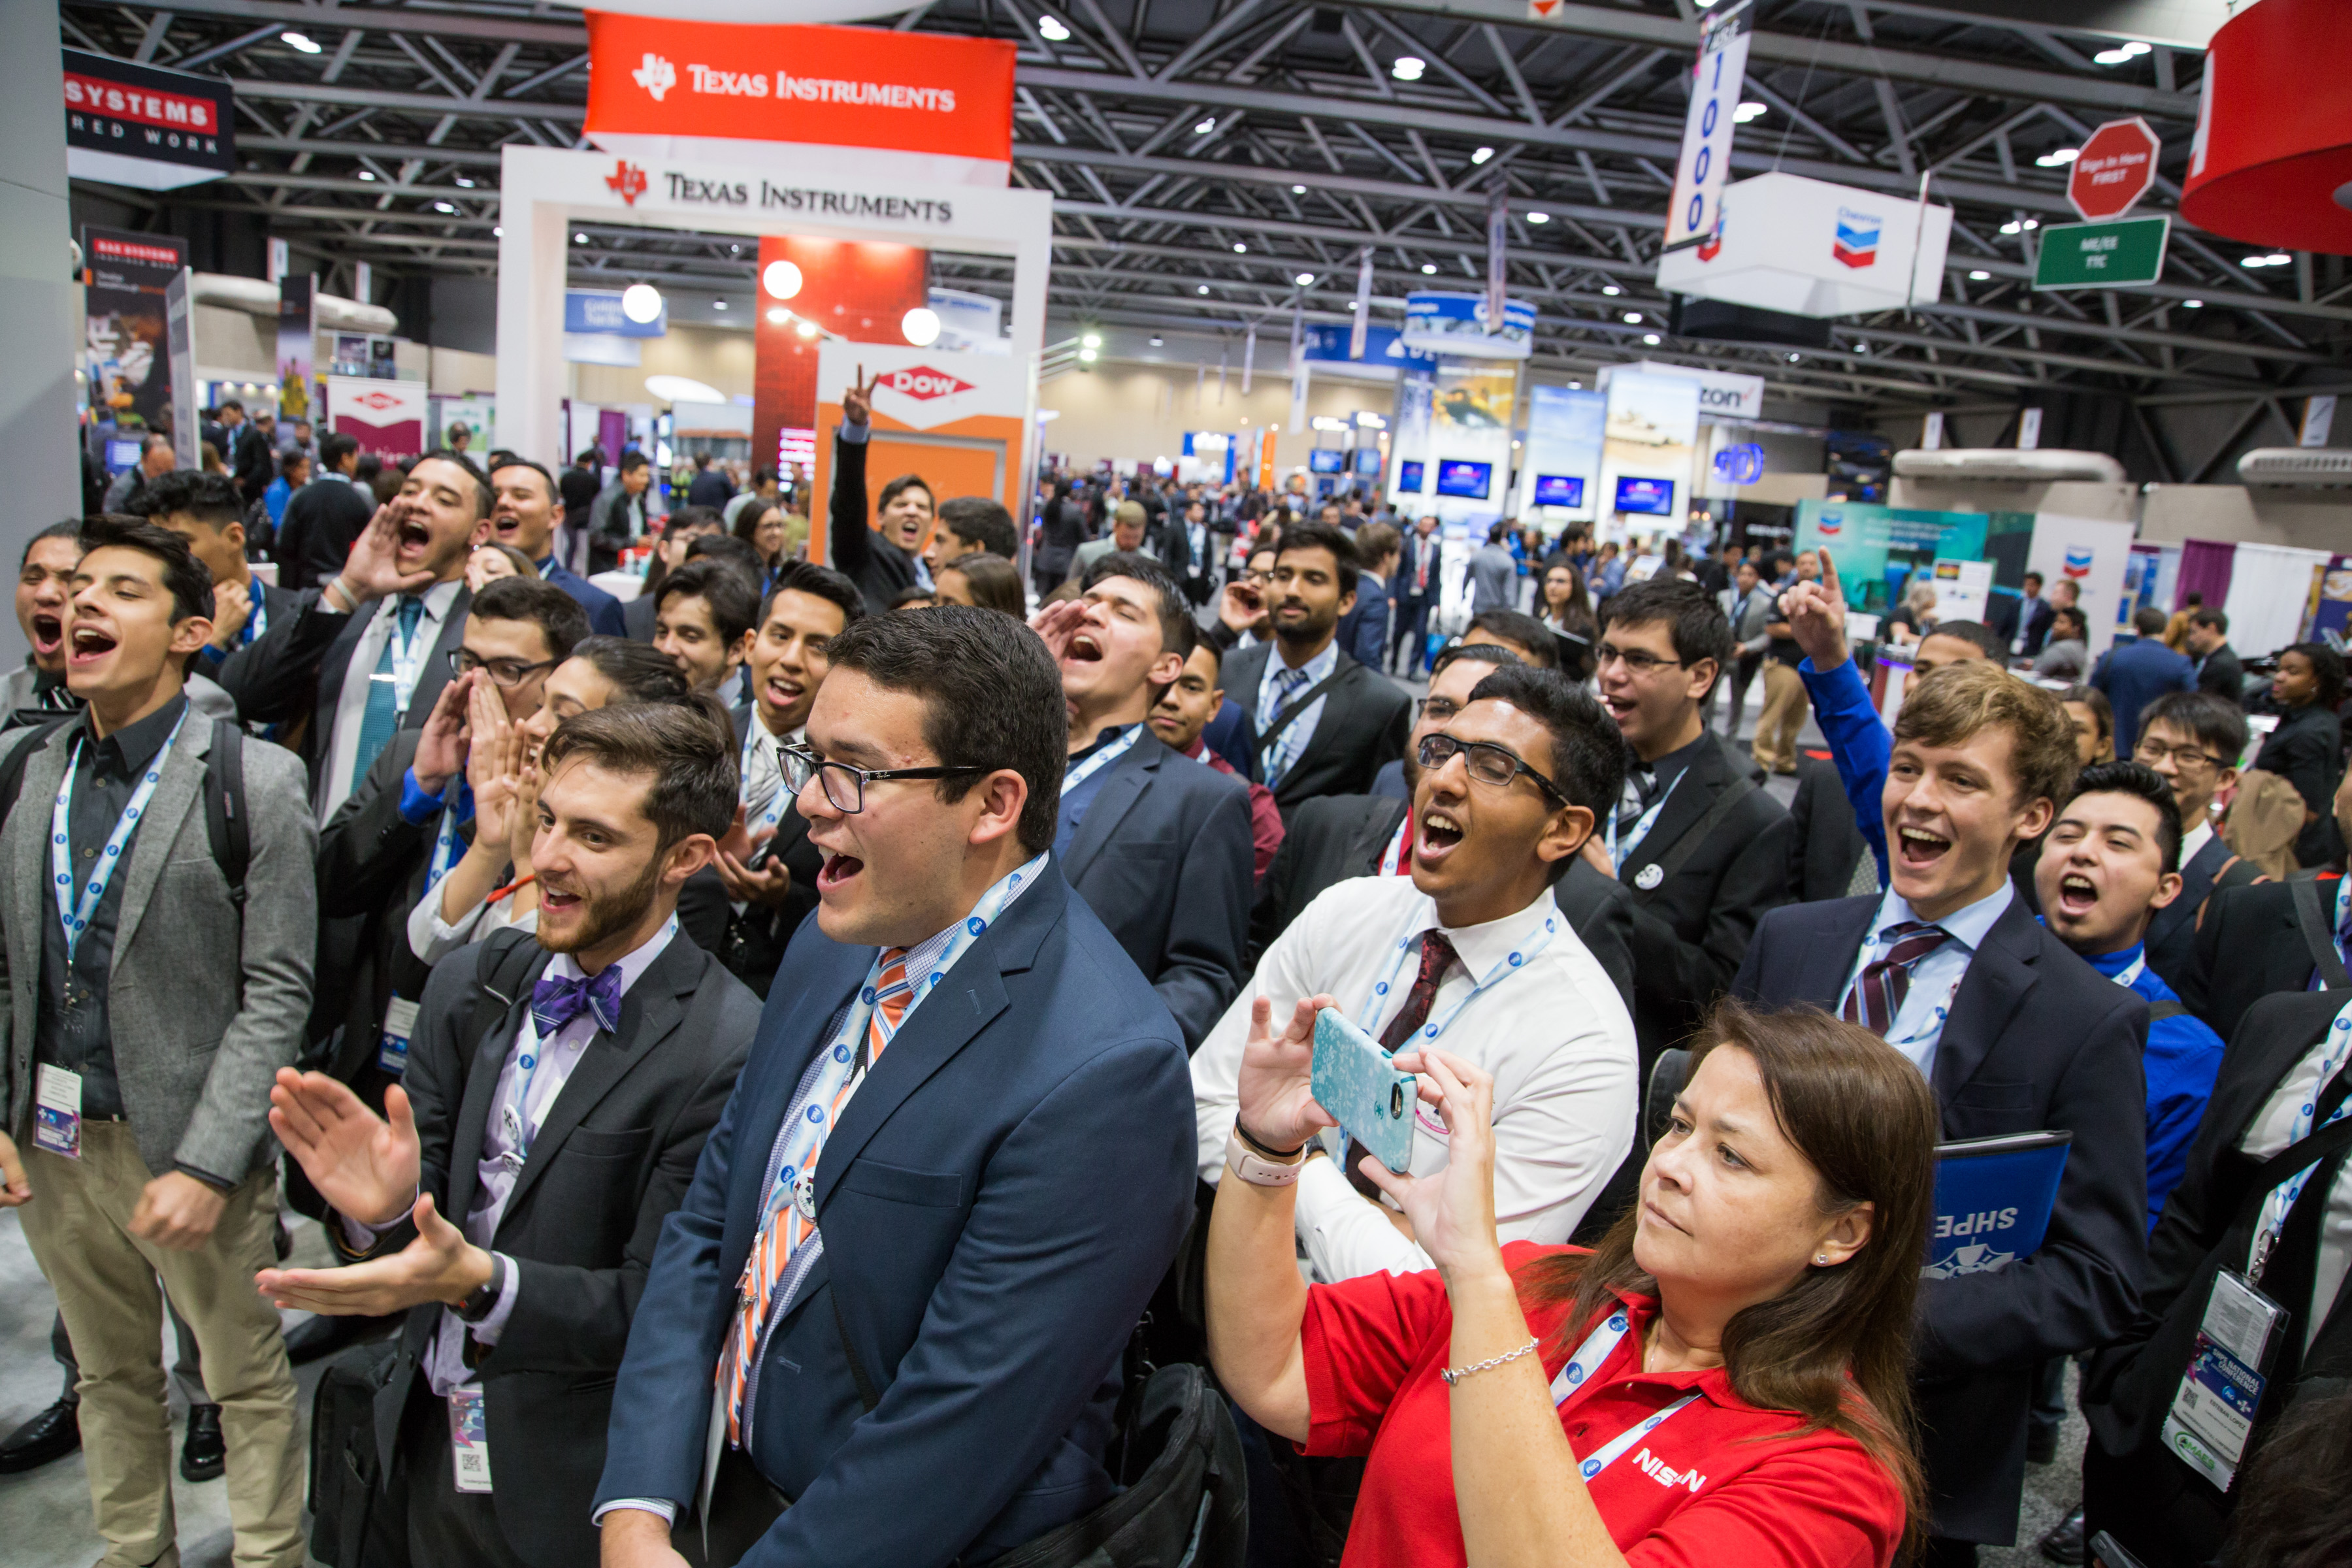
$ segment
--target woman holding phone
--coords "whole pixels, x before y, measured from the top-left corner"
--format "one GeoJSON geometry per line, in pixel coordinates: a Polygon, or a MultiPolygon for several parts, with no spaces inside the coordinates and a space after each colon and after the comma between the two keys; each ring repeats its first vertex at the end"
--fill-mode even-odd
{"type": "Polygon", "coordinates": [[[1346,1568],[1465,1563],[1482,1568],[1612,1568],[1621,1563],[1885,1566],[1916,1546],[1922,1509],[1908,1387],[1912,1309],[1931,1215],[1937,1119],[1929,1087],[1907,1060],[1869,1032],[1808,1009],[1765,1015],[1726,1002],[1709,1017],[1667,1130],[1651,1151],[1636,1205],[1594,1249],[1496,1243],[1492,1186],[1494,1082],[1463,1059],[1437,1050],[1395,1058],[1448,1127],[1449,1163],[1435,1176],[1398,1176],[1367,1156],[1361,1170],[1395,1205],[1438,1269],[1307,1287],[1297,1270],[1289,1181],[1328,1117],[1309,1089],[1316,997],[1276,1036],[1261,999],[1240,1075],[1238,1126],[1209,1230],[1206,1289],[1209,1357],[1226,1391],[1261,1426],[1313,1454],[1368,1458],[1344,1555],[1346,1568]]]}

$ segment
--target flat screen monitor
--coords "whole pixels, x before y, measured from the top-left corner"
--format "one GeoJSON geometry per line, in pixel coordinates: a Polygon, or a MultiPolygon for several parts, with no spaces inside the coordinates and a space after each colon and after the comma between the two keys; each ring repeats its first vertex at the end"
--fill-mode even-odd
{"type": "Polygon", "coordinates": [[[1574,508],[1582,506],[1584,501],[1585,480],[1582,477],[1538,474],[1535,479],[1534,502],[1538,505],[1574,508]]]}
{"type": "Polygon", "coordinates": [[[1438,466],[1436,490],[1441,496],[1484,500],[1488,498],[1491,483],[1492,465],[1488,463],[1443,459],[1438,466]]]}
{"type": "Polygon", "coordinates": [[[1358,448],[1355,454],[1355,471],[1358,476],[1367,478],[1376,478],[1381,468],[1381,455],[1378,447],[1365,447],[1358,448]]]}
{"type": "Polygon", "coordinates": [[[1423,493],[1424,487],[1424,464],[1417,459],[1400,462],[1398,468],[1398,489],[1405,493],[1423,493]]]}
{"type": "Polygon", "coordinates": [[[1339,474],[1345,471],[1346,452],[1337,448],[1315,448],[1310,450],[1310,471],[1316,474],[1339,474]]]}
{"type": "Polygon", "coordinates": [[[142,455],[142,442],[137,438],[109,438],[106,443],[106,466],[110,473],[119,473],[134,466],[139,462],[142,455]]]}
{"type": "Polygon", "coordinates": [[[1621,477],[1617,480],[1614,507],[1617,511],[1661,516],[1673,515],[1675,482],[1668,479],[1621,477]]]}

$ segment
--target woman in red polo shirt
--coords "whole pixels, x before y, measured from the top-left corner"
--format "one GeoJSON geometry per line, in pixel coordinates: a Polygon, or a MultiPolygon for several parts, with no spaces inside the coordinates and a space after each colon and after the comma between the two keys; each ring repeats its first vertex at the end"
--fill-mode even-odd
{"type": "Polygon", "coordinates": [[[1212,1216],[1206,1278],[1209,1355],[1224,1388],[1255,1421],[1315,1454],[1368,1458],[1343,1562],[1347,1568],[1652,1564],[1882,1568],[1905,1555],[1920,1497],[1907,1380],[1914,1298],[1931,1213],[1937,1121],[1929,1088],[1908,1061],[1869,1032],[1809,1009],[1764,1016],[1725,1003],[1709,1020],[1669,1128],[1650,1153],[1636,1205],[1593,1250],[1497,1242],[1493,1206],[1492,1079],[1438,1050],[1397,1057],[1451,1131],[1448,1167],[1421,1180],[1362,1162],[1439,1269],[1307,1287],[1295,1266],[1292,1179],[1313,1135],[1334,1122],[1310,1095],[1317,997],[1276,1037],[1261,1000],[1240,1074],[1239,1122],[1212,1216]]]}

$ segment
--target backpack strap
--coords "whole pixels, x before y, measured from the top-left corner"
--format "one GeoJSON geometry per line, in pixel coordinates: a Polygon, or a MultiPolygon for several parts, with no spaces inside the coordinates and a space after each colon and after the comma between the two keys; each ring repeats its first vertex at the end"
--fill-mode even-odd
{"type": "Polygon", "coordinates": [[[246,900],[246,882],[251,857],[250,828],[246,805],[243,763],[244,731],[227,719],[215,718],[205,777],[204,804],[209,847],[228,885],[232,901],[242,909],[246,900]]]}
{"type": "Polygon", "coordinates": [[[2293,878],[2289,880],[2298,930],[2325,986],[2330,990],[2352,986],[2352,972],[2348,972],[2334,943],[2331,920],[2323,911],[2318,883],[2311,878],[2293,878]]]}
{"type": "Polygon", "coordinates": [[[4,761],[0,761],[0,822],[4,824],[20,795],[24,774],[31,756],[58,731],[80,715],[79,709],[56,714],[34,729],[33,734],[15,745],[4,761]]]}
{"type": "Polygon", "coordinates": [[[2149,1005],[2149,1023],[2184,1015],[2189,1011],[2184,1004],[2177,999],[2153,1002],[2149,1005]]]}
{"type": "Polygon", "coordinates": [[[1347,671],[1349,666],[1342,664],[1333,673],[1307,690],[1272,719],[1267,728],[1256,736],[1255,759],[1262,763],[1268,750],[1286,729],[1318,700],[1327,695],[1347,671]]]}
{"type": "Polygon", "coordinates": [[[1703,846],[1713,831],[1758,786],[1746,773],[1736,773],[1706,811],[1657,860],[1660,876],[1657,886],[1664,887],[1703,846]]]}

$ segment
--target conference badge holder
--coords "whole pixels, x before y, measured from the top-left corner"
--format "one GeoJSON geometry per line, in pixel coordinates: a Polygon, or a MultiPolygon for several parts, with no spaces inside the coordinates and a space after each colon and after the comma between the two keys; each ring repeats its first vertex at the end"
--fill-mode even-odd
{"type": "Polygon", "coordinates": [[[81,1152],[81,1079],[79,1074],[49,1063],[37,1066],[34,1148],[66,1158],[79,1159],[81,1152]]]}
{"type": "Polygon", "coordinates": [[[379,1049],[379,1066],[382,1070],[404,1077],[410,1042],[415,1031],[419,1014],[419,1003],[395,994],[388,1001],[379,1049]]]}
{"type": "Polygon", "coordinates": [[[2223,1270],[2216,1275],[2195,1342],[2192,1357],[2161,1428],[2164,1447],[2222,1492],[2228,1491],[2245,1450],[2276,1352],[2291,1313],[2236,1271],[2223,1270]]]}
{"type": "Polygon", "coordinates": [[[469,1383],[452,1389],[448,1396],[449,1436],[453,1464],[455,1489],[461,1493],[488,1494],[493,1490],[488,1442],[484,1389],[479,1383],[469,1383]]]}

